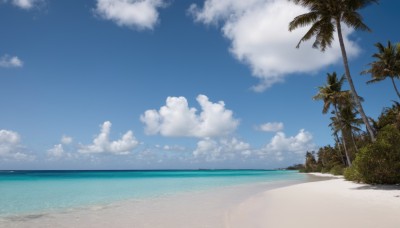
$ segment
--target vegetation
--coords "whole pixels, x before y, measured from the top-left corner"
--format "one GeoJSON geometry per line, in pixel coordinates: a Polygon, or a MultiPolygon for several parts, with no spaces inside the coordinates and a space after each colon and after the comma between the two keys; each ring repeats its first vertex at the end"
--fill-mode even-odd
{"type": "Polygon", "coordinates": [[[290,166],[285,169],[287,170],[304,170],[305,168],[304,164],[296,164],[291,166],[290,166]]]}
{"type": "Polygon", "coordinates": [[[317,0],[291,0],[295,3],[303,6],[309,9],[310,12],[297,16],[289,23],[289,32],[303,26],[311,25],[311,27],[306,34],[302,37],[297,46],[298,48],[300,46],[301,42],[309,40],[315,36],[313,47],[324,51],[329,47],[330,47],[334,39],[334,33],[337,32],[345,71],[345,75],[350,87],[352,98],[365,125],[372,141],[375,141],[375,133],[371,126],[361,104],[361,101],[356,91],[350,72],[347,55],[343,39],[341,23],[357,30],[370,31],[369,27],[363,23],[362,18],[358,11],[373,3],[377,3],[377,0],[327,0],[323,1],[317,0]]]}
{"type": "Polygon", "coordinates": [[[341,137],[354,139],[353,146],[349,151],[354,152],[354,156],[350,156],[350,164],[345,160],[346,155],[341,152],[344,142],[350,139],[342,139],[336,142],[334,147],[329,146],[321,147],[317,154],[307,151],[304,172],[316,172],[331,173],[335,175],[343,175],[348,180],[373,184],[400,184],[400,104],[396,102],[391,108],[385,108],[382,113],[374,123],[374,128],[378,133],[376,142],[371,142],[365,134],[355,134],[354,136],[344,135],[341,137]]]}
{"type": "Polygon", "coordinates": [[[396,184],[400,183],[400,129],[393,125],[388,123],[378,134],[377,141],[362,148],[358,154],[354,162],[354,168],[347,171],[346,176],[347,179],[355,181],[373,184],[396,184]]]}
{"type": "Polygon", "coordinates": [[[372,79],[366,83],[375,83],[384,80],[389,77],[398,96],[400,99],[400,94],[395,82],[395,79],[400,79],[400,43],[393,46],[389,40],[386,48],[382,43],[377,43],[374,45],[378,48],[378,53],[375,53],[372,57],[378,59],[370,64],[371,68],[362,72],[362,74],[371,74],[372,79]]]}
{"type": "MultiPolygon", "coordinates": [[[[334,145],[322,147],[316,152],[307,152],[304,167],[301,171],[308,172],[327,172],[337,175],[344,175],[347,180],[375,184],[400,184],[400,103],[395,102],[392,107],[384,108],[381,114],[376,120],[367,117],[361,104],[363,100],[357,93],[351,76],[345,47],[342,34],[342,24],[360,30],[371,31],[364,23],[358,11],[373,3],[377,3],[377,0],[291,0],[295,3],[308,8],[309,12],[295,17],[289,24],[289,31],[302,27],[312,25],[299,42],[297,48],[305,41],[315,38],[313,47],[324,51],[331,46],[336,32],[340,46],[344,67],[344,76],[338,77],[337,72],[327,73],[326,84],[318,88],[318,92],[312,99],[323,102],[322,114],[331,114],[329,127],[332,131],[334,145]],[[342,90],[343,86],[347,82],[351,90],[342,90]],[[366,131],[361,130],[365,126],[366,131]]],[[[389,40],[386,47],[380,43],[375,44],[379,52],[372,55],[374,61],[368,64],[370,68],[360,74],[370,74],[371,78],[367,84],[390,79],[399,99],[400,93],[395,82],[400,78],[400,43],[393,45],[389,40]]]]}
{"type": "Polygon", "coordinates": [[[306,159],[304,169],[300,169],[300,172],[314,172],[331,173],[335,175],[343,175],[343,171],[345,166],[344,156],[335,149],[330,146],[326,146],[319,149],[317,153],[313,152],[306,152],[306,159]]]}
{"type": "MultiPolygon", "coordinates": [[[[331,118],[332,122],[331,126],[334,131],[335,136],[340,131],[342,135],[349,134],[349,124],[351,129],[351,123],[347,121],[344,118],[349,116],[349,114],[343,112],[352,108],[352,104],[350,95],[348,91],[342,91],[342,86],[345,80],[343,75],[339,80],[335,71],[331,74],[327,73],[327,83],[325,86],[319,87],[319,91],[317,95],[312,99],[317,100],[323,100],[324,104],[322,112],[323,114],[327,113],[332,105],[335,109],[331,113],[336,115],[331,118]]],[[[343,145],[347,162],[347,164],[351,164],[350,155],[348,149],[348,143],[342,136],[343,140],[343,145]]]]}

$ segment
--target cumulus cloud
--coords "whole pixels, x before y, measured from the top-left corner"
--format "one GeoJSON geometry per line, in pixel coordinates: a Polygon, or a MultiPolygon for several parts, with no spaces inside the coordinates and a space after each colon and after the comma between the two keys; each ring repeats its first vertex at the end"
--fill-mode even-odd
{"type": "Polygon", "coordinates": [[[65,152],[62,144],[57,144],[52,147],[54,148],[52,148],[47,151],[47,155],[54,158],[60,158],[64,156],[65,152]]]}
{"type": "Polygon", "coordinates": [[[259,155],[269,157],[275,158],[276,160],[281,161],[287,157],[296,157],[300,159],[304,159],[304,154],[308,151],[312,151],[317,149],[317,147],[313,141],[313,137],[311,133],[301,129],[297,135],[288,137],[282,132],[277,132],[270,142],[258,151],[257,152],[259,155]]]}
{"type": "Polygon", "coordinates": [[[275,132],[282,131],[284,128],[284,124],[281,122],[269,122],[256,127],[256,129],[260,131],[271,132],[275,132]]]}
{"type": "Polygon", "coordinates": [[[104,19],[114,21],[117,25],[140,29],[153,29],[157,22],[159,17],[158,8],[164,7],[166,5],[163,0],[97,0],[95,11],[97,15],[104,19]]]}
{"type": "MultiPolygon", "coordinates": [[[[222,23],[222,32],[225,37],[231,41],[230,51],[234,57],[251,68],[253,76],[260,79],[260,83],[252,88],[259,93],[272,86],[273,84],[283,82],[286,76],[295,73],[313,73],[326,66],[340,62],[341,56],[340,47],[336,39],[331,48],[324,53],[312,48],[312,41],[303,43],[300,49],[296,49],[295,47],[308,28],[301,28],[291,32],[288,31],[288,24],[295,17],[308,11],[304,8],[289,1],[283,0],[206,0],[202,8],[194,3],[189,10],[193,15],[196,21],[208,24],[215,24],[222,23]]],[[[349,58],[357,56],[360,51],[360,49],[355,42],[349,40],[349,35],[354,31],[344,25],[344,38],[349,58]]]]}
{"type": "Polygon", "coordinates": [[[231,110],[226,109],[223,100],[216,103],[211,103],[206,95],[198,95],[197,100],[201,108],[201,112],[198,115],[196,108],[190,108],[185,97],[168,97],[166,101],[166,105],[161,107],[159,110],[147,110],[140,118],[145,125],[145,132],[150,135],[158,134],[158,133],[164,136],[174,136],[197,137],[201,138],[208,137],[215,137],[227,135],[233,132],[239,124],[239,120],[235,119],[231,110]]]}
{"type": "Polygon", "coordinates": [[[47,156],[51,158],[52,159],[59,159],[65,157],[66,157],[70,158],[74,156],[73,154],[65,151],[64,146],[65,145],[69,145],[73,142],[73,138],[65,135],[64,134],[61,138],[61,143],[54,145],[51,149],[47,150],[47,156]]]}
{"type": "Polygon", "coordinates": [[[119,140],[113,141],[109,141],[109,137],[112,124],[108,120],[101,125],[100,134],[95,137],[91,145],[83,145],[78,151],[81,153],[101,153],[124,154],[128,154],[132,150],[137,147],[139,143],[134,136],[132,131],[126,132],[119,140]]]}
{"type": "Polygon", "coordinates": [[[193,152],[194,157],[199,158],[204,158],[209,161],[223,160],[236,157],[238,155],[247,155],[251,153],[250,148],[250,144],[239,140],[235,138],[215,140],[210,138],[206,138],[201,140],[197,143],[197,148],[193,152]]]}
{"type": "Polygon", "coordinates": [[[29,160],[33,159],[33,157],[23,152],[23,148],[20,143],[21,141],[20,135],[16,132],[2,129],[1,131],[0,129],[0,158],[7,159],[25,160],[29,160]]]}
{"type": "Polygon", "coordinates": [[[2,55],[4,56],[0,57],[0,67],[9,68],[18,68],[23,66],[23,62],[16,56],[2,55]]]}
{"type": "Polygon", "coordinates": [[[36,5],[42,2],[44,0],[11,0],[11,3],[16,6],[23,9],[28,10],[32,8],[36,5]]]}

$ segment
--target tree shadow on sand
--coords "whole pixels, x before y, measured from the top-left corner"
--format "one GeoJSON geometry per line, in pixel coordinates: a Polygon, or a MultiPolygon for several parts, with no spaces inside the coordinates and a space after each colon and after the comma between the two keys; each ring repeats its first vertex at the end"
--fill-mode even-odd
{"type": "MultiPolygon", "coordinates": [[[[354,188],[351,189],[355,190],[400,190],[400,185],[398,184],[396,185],[367,185],[354,188]]],[[[400,196],[400,191],[399,194],[400,196]]]]}

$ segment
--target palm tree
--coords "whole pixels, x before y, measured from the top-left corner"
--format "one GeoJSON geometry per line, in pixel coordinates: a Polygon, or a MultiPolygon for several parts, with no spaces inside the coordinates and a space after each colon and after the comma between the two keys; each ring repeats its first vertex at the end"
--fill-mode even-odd
{"type": "Polygon", "coordinates": [[[343,121],[342,125],[344,130],[344,131],[348,132],[348,134],[352,141],[355,151],[358,152],[358,150],[357,146],[355,142],[355,135],[353,134],[361,132],[360,126],[362,123],[362,119],[356,117],[358,113],[356,109],[355,111],[354,105],[353,103],[349,103],[349,104],[341,108],[340,113],[341,111],[340,117],[341,115],[341,121],[343,121]]]}
{"type": "MultiPolygon", "coordinates": [[[[342,104],[348,103],[349,91],[342,91],[342,86],[346,78],[342,75],[340,79],[337,77],[336,71],[331,74],[327,73],[327,84],[324,86],[318,87],[319,91],[313,98],[315,100],[323,100],[324,103],[322,112],[325,114],[330,110],[331,104],[334,108],[334,112],[336,121],[334,125],[331,125],[331,127],[335,127],[336,131],[333,133],[337,134],[340,129],[342,136],[344,136],[344,129],[343,122],[339,110],[342,104]]],[[[351,166],[351,162],[349,154],[347,148],[345,139],[343,138],[343,144],[348,165],[351,166]]]]}
{"type": "Polygon", "coordinates": [[[364,111],[354,85],[350,72],[347,55],[343,39],[341,23],[342,22],[348,26],[359,30],[370,31],[367,25],[363,24],[362,17],[358,12],[358,11],[373,3],[377,3],[379,0],[292,0],[293,2],[309,9],[311,11],[296,17],[289,23],[289,31],[309,25],[311,25],[311,27],[306,34],[302,37],[297,46],[298,48],[300,46],[301,42],[309,40],[315,36],[313,47],[325,51],[327,47],[330,47],[334,39],[334,32],[337,31],[339,41],[344,65],[346,78],[349,83],[352,95],[354,100],[372,141],[375,141],[375,133],[372,128],[364,111]]]}
{"type": "Polygon", "coordinates": [[[333,131],[333,135],[335,136],[335,140],[338,146],[341,155],[341,145],[342,143],[345,152],[345,156],[346,160],[348,166],[351,166],[351,161],[348,149],[347,148],[347,144],[344,135],[342,131],[342,124],[340,120],[339,122],[338,116],[336,117],[331,117],[331,121],[333,121],[329,125],[333,131]],[[339,130],[340,131],[342,132],[342,137],[341,139],[338,135],[339,130]]]}
{"type": "Polygon", "coordinates": [[[340,130],[342,134],[342,141],[344,146],[347,159],[350,167],[351,165],[351,161],[354,157],[354,153],[357,153],[358,151],[357,145],[356,145],[354,133],[362,130],[358,127],[362,124],[362,120],[356,117],[358,113],[354,107],[354,103],[351,98],[349,92],[347,96],[348,101],[343,103],[339,104],[339,113],[335,116],[330,118],[332,122],[330,125],[336,134],[340,130]],[[352,146],[351,146],[349,142],[352,142],[352,146]],[[348,150],[352,148],[354,150],[348,150]]]}
{"type": "MultiPolygon", "coordinates": [[[[346,165],[346,163],[343,157],[341,146],[340,140],[338,134],[338,133],[331,125],[332,130],[334,131],[333,136],[334,136],[335,144],[337,145],[340,158],[341,158],[343,164],[346,165]]],[[[346,157],[346,154],[345,155],[346,157]]]]}
{"type": "Polygon", "coordinates": [[[380,43],[379,42],[374,45],[378,48],[378,52],[371,56],[377,59],[377,60],[369,64],[371,68],[362,72],[363,75],[368,73],[372,75],[372,79],[366,83],[373,83],[378,82],[384,80],[388,77],[391,79],[392,83],[397,94],[400,99],[400,94],[398,90],[394,80],[395,78],[400,79],[400,43],[393,46],[389,40],[387,47],[380,43]]]}
{"type": "Polygon", "coordinates": [[[340,102],[340,100],[343,100],[342,87],[345,80],[344,76],[341,76],[340,79],[337,77],[337,73],[333,72],[332,74],[328,73],[326,78],[327,84],[323,86],[318,87],[319,92],[312,98],[315,100],[323,100],[324,104],[322,112],[325,114],[330,110],[331,105],[334,106],[335,110],[337,110],[337,107],[340,102]]]}

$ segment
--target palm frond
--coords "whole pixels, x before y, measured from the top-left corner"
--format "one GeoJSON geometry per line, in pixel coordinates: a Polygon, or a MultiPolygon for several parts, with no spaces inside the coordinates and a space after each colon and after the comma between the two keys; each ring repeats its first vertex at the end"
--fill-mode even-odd
{"type": "Polygon", "coordinates": [[[289,31],[292,31],[297,28],[307,26],[317,21],[319,17],[317,13],[315,12],[309,12],[295,17],[289,24],[289,31]]]}
{"type": "Polygon", "coordinates": [[[371,32],[371,30],[367,25],[362,22],[363,20],[362,16],[357,12],[353,11],[345,11],[342,15],[342,21],[347,25],[356,29],[357,30],[359,30],[371,32]]]}

